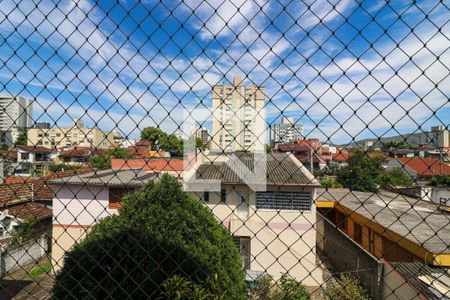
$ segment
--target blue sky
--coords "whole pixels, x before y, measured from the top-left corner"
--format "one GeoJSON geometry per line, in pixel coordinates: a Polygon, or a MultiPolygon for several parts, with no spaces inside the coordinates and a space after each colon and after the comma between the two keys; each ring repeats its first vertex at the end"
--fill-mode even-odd
{"type": "Polygon", "coordinates": [[[307,136],[337,143],[346,143],[352,139],[391,135],[415,131],[422,126],[426,131],[431,125],[450,124],[450,79],[448,67],[450,63],[450,1],[395,1],[342,1],[246,1],[242,0],[205,2],[196,0],[182,1],[121,1],[113,5],[110,1],[61,1],[53,2],[44,0],[33,6],[30,1],[0,1],[0,94],[20,95],[35,99],[33,119],[68,127],[72,119],[82,117],[86,124],[108,130],[117,129],[131,138],[137,138],[142,127],[158,125],[168,132],[174,132],[183,121],[180,109],[210,108],[211,102],[211,86],[230,80],[236,74],[247,75],[246,82],[264,86],[266,90],[266,113],[268,123],[279,122],[281,115],[293,116],[296,122],[304,125],[307,136]]]}

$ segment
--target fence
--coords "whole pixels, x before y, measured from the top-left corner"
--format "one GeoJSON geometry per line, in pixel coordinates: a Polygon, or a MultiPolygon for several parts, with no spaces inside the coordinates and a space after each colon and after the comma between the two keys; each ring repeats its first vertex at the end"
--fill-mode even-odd
{"type": "Polygon", "coordinates": [[[6,241],[16,233],[40,230],[51,233],[51,244],[20,245],[17,252],[8,251],[8,262],[2,262],[0,287],[11,285],[11,281],[30,281],[32,286],[8,296],[20,299],[51,297],[58,299],[115,298],[210,299],[388,299],[437,298],[450,297],[450,209],[446,200],[450,192],[450,50],[449,2],[441,0],[415,1],[325,0],[219,0],[38,1],[4,0],[0,4],[0,192],[0,238],[6,241]],[[18,278],[20,273],[30,274],[23,260],[41,264],[40,257],[48,250],[52,267],[31,278],[18,278]],[[23,272],[13,271],[12,265],[20,266],[23,272]]]}

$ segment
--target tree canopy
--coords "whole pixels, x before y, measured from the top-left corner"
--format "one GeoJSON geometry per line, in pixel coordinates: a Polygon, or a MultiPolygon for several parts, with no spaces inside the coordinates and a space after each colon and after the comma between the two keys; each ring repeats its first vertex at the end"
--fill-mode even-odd
{"type": "Polygon", "coordinates": [[[337,177],[337,181],[349,189],[368,192],[376,192],[380,186],[381,182],[381,158],[377,157],[369,157],[362,150],[357,150],[347,159],[347,166],[341,168],[338,173],[337,177]]]}
{"type": "Polygon", "coordinates": [[[186,278],[196,284],[214,281],[217,288],[226,299],[245,299],[244,275],[239,254],[228,231],[221,225],[201,202],[192,198],[182,190],[181,184],[172,176],[165,174],[160,181],[149,182],[143,189],[125,196],[119,214],[102,219],[83,240],[67,253],[62,270],[57,274],[53,294],[56,299],[65,298],[69,295],[73,299],[101,299],[110,298],[117,299],[130,298],[145,299],[158,297],[164,290],[163,283],[176,275],[186,278]]]}
{"type": "Polygon", "coordinates": [[[146,140],[152,142],[154,149],[156,144],[161,149],[171,153],[173,155],[177,156],[181,156],[183,149],[183,140],[179,138],[173,134],[168,134],[158,128],[154,127],[147,127],[142,130],[141,135],[141,140],[146,140]]]}

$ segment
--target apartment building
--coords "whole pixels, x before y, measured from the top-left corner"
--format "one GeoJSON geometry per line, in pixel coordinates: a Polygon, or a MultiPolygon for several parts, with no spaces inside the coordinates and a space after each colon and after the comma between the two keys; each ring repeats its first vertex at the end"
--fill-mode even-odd
{"type": "Polygon", "coordinates": [[[229,85],[217,85],[213,87],[212,96],[212,108],[213,118],[212,122],[211,147],[211,151],[228,152],[232,152],[241,150],[250,151],[263,151],[264,147],[265,109],[264,110],[265,98],[265,91],[263,87],[259,87],[255,85],[243,85],[241,76],[236,75],[233,80],[233,84],[229,85]]]}
{"type": "Polygon", "coordinates": [[[210,139],[208,130],[205,128],[195,125],[191,127],[191,135],[195,136],[197,138],[201,139],[203,143],[205,145],[209,143],[209,139],[210,139]]]}
{"type": "Polygon", "coordinates": [[[421,135],[421,143],[429,145],[430,147],[437,148],[441,148],[450,147],[450,132],[446,127],[446,126],[441,125],[439,126],[435,126],[431,127],[431,131],[429,132],[423,132],[421,135]]]}
{"type": "Polygon", "coordinates": [[[271,125],[270,138],[272,144],[279,143],[287,143],[285,144],[291,143],[296,140],[302,140],[304,135],[303,134],[303,125],[295,123],[293,117],[283,117],[281,123],[271,125]]]}
{"type": "Polygon", "coordinates": [[[72,127],[54,127],[49,129],[41,128],[33,128],[28,130],[28,145],[33,146],[41,146],[49,148],[55,148],[76,146],[102,148],[108,148],[114,144],[114,137],[113,133],[106,133],[97,128],[88,128],[79,120],[77,120],[72,127]]]}
{"type": "Polygon", "coordinates": [[[32,109],[33,101],[20,96],[12,97],[14,96],[0,96],[0,131],[8,131],[14,128],[24,129],[31,128],[33,124],[32,115],[32,109]]]}

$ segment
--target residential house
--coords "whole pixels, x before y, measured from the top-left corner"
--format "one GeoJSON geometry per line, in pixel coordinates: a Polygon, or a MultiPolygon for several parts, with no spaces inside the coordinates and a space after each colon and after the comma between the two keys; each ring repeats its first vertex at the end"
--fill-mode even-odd
{"type": "Polygon", "coordinates": [[[112,169],[140,169],[144,170],[148,172],[163,173],[167,173],[175,177],[179,178],[183,178],[184,168],[185,161],[183,159],[175,158],[160,158],[151,158],[141,159],[137,158],[125,159],[112,158],[112,169]]]}
{"type": "Polygon", "coordinates": [[[48,253],[49,247],[49,241],[47,232],[51,230],[51,220],[52,216],[51,201],[53,195],[52,191],[45,186],[44,182],[41,178],[40,180],[29,180],[18,183],[6,183],[0,185],[0,193],[2,196],[0,199],[0,266],[0,278],[8,273],[21,268],[28,264],[35,262],[48,253]],[[20,224],[31,217],[35,218],[36,223],[32,231],[28,232],[28,236],[22,236],[22,240],[12,243],[12,237],[14,232],[20,225],[20,224]]]}
{"type": "Polygon", "coordinates": [[[152,150],[152,142],[143,140],[137,142],[133,145],[131,145],[127,147],[127,151],[135,158],[144,158],[161,157],[165,157],[166,155],[164,151],[162,150],[152,150]]]}
{"type": "Polygon", "coordinates": [[[53,152],[53,150],[45,147],[39,146],[18,145],[17,147],[16,145],[17,153],[17,163],[21,163],[40,164],[48,162],[50,158],[50,156],[53,152]]]}
{"type": "Polygon", "coordinates": [[[65,150],[63,150],[59,153],[58,158],[61,161],[74,165],[81,165],[89,161],[90,158],[95,155],[103,155],[107,153],[107,149],[94,148],[88,147],[76,146],[65,150]]]}
{"type": "Polygon", "coordinates": [[[143,186],[146,182],[157,178],[155,174],[147,172],[143,170],[129,169],[111,169],[86,173],[73,176],[49,180],[48,183],[54,192],[53,205],[53,214],[52,235],[54,243],[52,245],[52,262],[54,270],[57,271],[62,267],[64,254],[78,241],[82,240],[91,227],[97,223],[101,219],[116,213],[121,204],[121,199],[125,193],[130,192],[143,186]]]}
{"type": "MultiPolygon", "coordinates": [[[[252,191],[236,173],[230,169],[223,156],[215,156],[211,155],[200,158],[195,168],[195,178],[205,180],[219,180],[221,191],[206,191],[192,192],[192,194],[202,200],[216,217],[231,233],[241,252],[244,267],[248,274],[255,274],[268,273],[278,280],[282,274],[288,274],[308,286],[318,286],[323,282],[321,269],[316,263],[316,230],[313,226],[316,222],[316,209],[314,202],[316,195],[316,188],[320,185],[311,173],[291,153],[273,153],[267,155],[267,176],[266,191],[252,191]]],[[[243,165],[251,170],[255,164],[253,153],[235,153],[243,165]]]]}
{"type": "MultiPolygon", "coordinates": [[[[288,273],[307,285],[316,286],[322,284],[322,273],[316,262],[315,246],[316,236],[314,225],[316,221],[315,190],[319,185],[312,175],[292,154],[282,153],[274,153],[267,158],[267,191],[253,193],[245,183],[228,169],[224,159],[200,154],[193,173],[203,178],[218,179],[221,186],[221,191],[199,192],[191,192],[193,196],[202,200],[221,223],[228,228],[241,252],[244,266],[249,273],[259,273],[266,272],[278,279],[284,273],[288,273]]],[[[147,160],[112,160],[114,169],[84,174],[80,176],[55,180],[49,183],[55,191],[53,202],[54,219],[53,224],[53,237],[55,241],[52,251],[52,260],[56,271],[61,267],[64,254],[77,241],[83,238],[88,230],[97,222],[104,217],[117,212],[123,193],[140,187],[150,180],[158,179],[158,172],[177,172],[182,165],[182,160],[151,159],[147,160]]],[[[252,153],[236,153],[248,167],[254,163],[252,153]]]]}
{"type": "Polygon", "coordinates": [[[422,180],[429,181],[432,177],[441,175],[444,176],[450,176],[450,166],[435,158],[421,158],[417,157],[409,158],[403,157],[405,158],[395,158],[390,160],[387,164],[387,170],[397,167],[401,168],[409,175],[416,180],[422,180]]]}
{"type": "Polygon", "coordinates": [[[320,145],[316,146],[316,144],[308,142],[299,142],[295,144],[277,144],[273,150],[272,148],[272,152],[288,153],[292,153],[298,161],[299,161],[306,167],[311,170],[318,170],[324,168],[327,164],[327,159],[322,154],[320,149],[320,145]]]}

